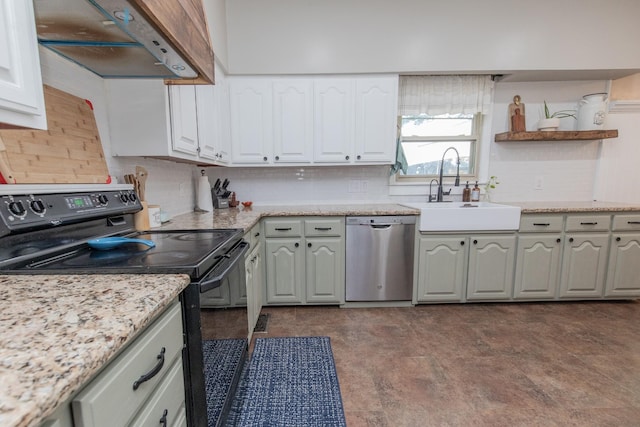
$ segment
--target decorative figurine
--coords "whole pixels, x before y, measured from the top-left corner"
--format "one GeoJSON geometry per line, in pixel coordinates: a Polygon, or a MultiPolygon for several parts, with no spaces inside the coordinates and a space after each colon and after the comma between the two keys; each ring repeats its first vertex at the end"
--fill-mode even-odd
{"type": "Polygon", "coordinates": [[[513,99],[513,103],[509,104],[509,132],[522,132],[526,131],[525,116],[525,105],[521,102],[521,98],[519,95],[515,95],[513,99]]]}

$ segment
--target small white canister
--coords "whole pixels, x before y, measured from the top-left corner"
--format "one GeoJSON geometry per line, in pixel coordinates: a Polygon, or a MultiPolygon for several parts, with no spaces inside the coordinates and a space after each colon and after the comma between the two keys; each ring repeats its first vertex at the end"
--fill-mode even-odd
{"type": "Polygon", "coordinates": [[[577,130],[596,130],[603,129],[608,107],[608,95],[605,93],[595,93],[593,94],[584,95],[582,100],[579,103],[577,130]]]}

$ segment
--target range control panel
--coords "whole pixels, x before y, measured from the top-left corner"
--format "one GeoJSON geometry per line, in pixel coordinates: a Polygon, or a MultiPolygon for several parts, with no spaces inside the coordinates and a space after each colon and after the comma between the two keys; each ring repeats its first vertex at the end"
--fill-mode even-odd
{"type": "Polygon", "coordinates": [[[6,195],[0,196],[0,218],[8,230],[16,231],[25,228],[45,228],[71,222],[79,222],[99,217],[105,217],[137,212],[142,209],[141,205],[136,194],[133,190],[114,190],[108,191],[61,194],[52,194],[6,195]]]}

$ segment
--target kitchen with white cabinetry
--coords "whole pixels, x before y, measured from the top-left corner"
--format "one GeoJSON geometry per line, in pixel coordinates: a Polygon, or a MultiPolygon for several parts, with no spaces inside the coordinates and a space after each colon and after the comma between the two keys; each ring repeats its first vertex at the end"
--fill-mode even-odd
{"type": "MultiPolygon", "coordinates": [[[[150,170],[147,198],[158,201],[171,220],[162,227],[220,228],[237,227],[260,234],[245,257],[246,294],[250,324],[262,311],[289,321],[287,333],[331,335],[349,424],[368,416],[410,425],[448,420],[438,408],[465,424],[499,420],[547,425],[633,425],[640,417],[634,397],[638,386],[633,343],[638,341],[634,300],[640,298],[638,216],[640,205],[635,165],[638,154],[639,59],[631,54],[640,31],[633,20],[640,10],[632,1],[616,7],[593,0],[570,0],[553,14],[543,7],[496,0],[488,4],[447,3],[437,6],[422,2],[375,4],[361,0],[340,5],[330,1],[310,7],[294,0],[267,2],[214,0],[205,3],[216,57],[215,85],[166,84],[160,80],[103,79],[41,47],[30,49],[42,64],[18,72],[28,82],[31,71],[45,83],[92,101],[110,175],[118,182],[138,164],[150,170]],[[389,177],[389,167],[396,162],[398,79],[399,75],[492,74],[491,98],[483,114],[475,175],[482,188],[490,175],[499,176],[500,185],[491,192],[491,202],[523,206],[520,228],[511,232],[469,231],[417,234],[413,307],[340,308],[344,303],[342,236],[308,236],[302,224],[311,218],[341,220],[334,207],[347,205],[349,215],[368,205],[380,215],[405,202],[425,203],[429,181],[408,183],[389,177]],[[616,129],[618,138],[588,140],[495,142],[494,135],[508,131],[508,107],[517,93],[526,105],[527,131],[534,131],[545,101],[556,109],[576,109],[582,95],[604,92],[611,95],[604,129],[616,129]],[[196,183],[203,166],[210,180],[228,178],[240,201],[253,200],[253,206],[193,213],[196,183]],[[265,236],[267,221],[301,221],[297,236],[265,236]],[[390,377],[415,386],[423,409],[418,410],[390,377]],[[435,384],[455,395],[444,404],[419,384],[435,384]],[[474,365],[473,381],[460,388],[456,370],[474,365]],[[355,364],[343,341],[354,351],[368,351],[369,361],[355,364]],[[410,337],[441,340],[437,349],[416,344],[410,337]],[[273,254],[297,251],[301,254],[275,263],[273,254]],[[428,359],[439,375],[415,364],[428,359]],[[366,395],[370,402],[388,402],[373,407],[355,398],[366,395]],[[517,397],[528,411],[521,411],[508,395],[517,397]],[[530,216],[550,226],[525,224],[530,216]],[[518,367],[500,356],[520,357],[518,367]],[[544,396],[545,406],[529,396],[544,396]],[[441,352],[463,347],[465,353],[441,352]],[[550,379],[544,367],[559,374],[550,379]],[[411,366],[411,378],[401,370],[411,366]],[[491,358],[505,363],[492,366],[491,358]]],[[[17,121],[11,93],[0,83],[0,126],[39,126],[17,121]]],[[[13,72],[0,51],[0,82],[13,81],[13,72]]],[[[39,117],[37,101],[25,103],[19,116],[39,117]]],[[[0,43],[24,31],[7,25],[0,28],[0,43]]],[[[58,414],[50,398],[39,421],[58,414]]],[[[577,122],[570,118],[562,120],[562,131],[576,131],[577,122]]],[[[4,12],[21,3],[2,0],[4,12]]],[[[445,191],[452,187],[453,179],[445,176],[445,191]]],[[[459,187],[446,200],[459,200],[459,187]]]]}

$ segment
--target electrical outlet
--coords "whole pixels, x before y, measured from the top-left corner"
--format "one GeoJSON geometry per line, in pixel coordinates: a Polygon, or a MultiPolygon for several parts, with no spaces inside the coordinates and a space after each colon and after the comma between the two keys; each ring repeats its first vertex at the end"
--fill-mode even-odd
{"type": "Polygon", "coordinates": [[[360,185],[360,181],[358,180],[351,179],[348,183],[348,193],[355,193],[359,192],[360,185]]]}
{"type": "Polygon", "coordinates": [[[537,190],[542,190],[544,186],[544,177],[542,176],[536,176],[534,180],[534,189],[537,190]]]}

